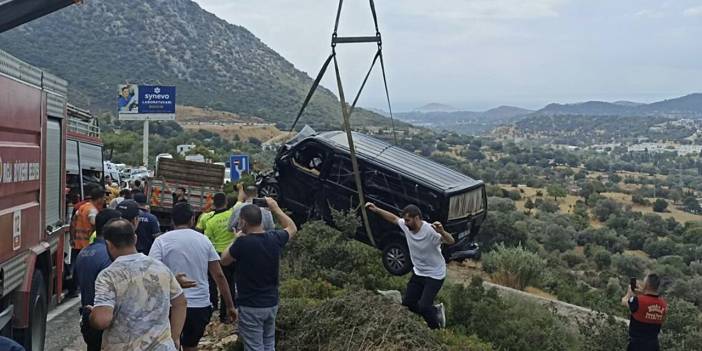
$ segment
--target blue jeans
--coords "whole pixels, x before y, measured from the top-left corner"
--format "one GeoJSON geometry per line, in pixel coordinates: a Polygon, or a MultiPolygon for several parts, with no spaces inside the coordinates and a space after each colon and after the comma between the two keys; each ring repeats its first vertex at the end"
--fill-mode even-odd
{"type": "Polygon", "coordinates": [[[242,306],[238,306],[238,329],[239,335],[242,339],[245,351],[275,351],[275,321],[278,309],[278,306],[258,308],[242,306]]]}

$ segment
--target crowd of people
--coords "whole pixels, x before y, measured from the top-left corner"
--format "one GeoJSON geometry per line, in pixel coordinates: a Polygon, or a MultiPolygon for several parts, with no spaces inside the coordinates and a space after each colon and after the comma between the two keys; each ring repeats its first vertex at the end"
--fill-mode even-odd
{"type": "MultiPolygon", "coordinates": [[[[235,200],[220,192],[213,196],[213,211],[197,214],[188,202],[185,189],[180,188],[173,192],[172,229],[161,235],[159,220],[150,212],[143,188],[114,189],[109,181],[105,188],[96,185],[89,193],[87,199],[76,205],[71,223],[74,289],[81,291],[81,331],[89,350],[196,350],[215,311],[223,323],[237,323],[237,332],[246,350],[275,350],[275,321],[278,310],[280,257],[285,246],[297,233],[296,225],[271,198],[259,199],[256,187],[237,186],[238,195],[235,200]]],[[[399,216],[368,202],[365,208],[400,228],[406,238],[414,268],[401,303],[423,318],[431,329],[442,328],[446,322],[444,305],[433,303],[446,278],[446,264],[440,248],[455,242],[440,222],[426,223],[418,205],[407,205],[399,216]]],[[[648,275],[640,292],[634,285],[621,301],[631,309],[630,350],[657,350],[657,337],[667,310],[666,302],[658,296],[659,278],[655,275],[648,275]]]]}
{"type": "Polygon", "coordinates": [[[239,186],[237,199],[228,198],[224,193],[213,194],[213,211],[197,214],[189,203],[185,188],[173,190],[172,230],[161,234],[159,219],[150,212],[147,198],[139,184],[132,184],[131,189],[118,189],[106,178],[105,187],[93,186],[88,190],[84,200],[75,204],[71,220],[72,267],[73,277],[68,292],[81,297],[81,331],[88,350],[196,350],[214,311],[218,309],[220,322],[238,324],[237,330],[246,350],[275,350],[275,321],[278,303],[279,260],[284,247],[297,231],[295,224],[280,208],[274,199],[257,199],[257,188],[239,186]],[[281,229],[276,229],[274,217],[281,229]]]}

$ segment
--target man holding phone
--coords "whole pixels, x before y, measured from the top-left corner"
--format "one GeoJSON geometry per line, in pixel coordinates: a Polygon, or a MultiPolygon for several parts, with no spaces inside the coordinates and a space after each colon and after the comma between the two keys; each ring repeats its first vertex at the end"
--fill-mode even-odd
{"type": "Polygon", "coordinates": [[[233,208],[233,213],[230,219],[229,225],[230,231],[237,232],[239,224],[240,212],[243,207],[248,204],[253,204],[261,208],[262,219],[262,223],[264,230],[269,231],[274,230],[275,226],[272,214],[267,205],[266,200],[262,198],[258,198],[258,189],[254,186],[248,186],[245,188],[239,187],[239,200],[233,208]]]}
{"type": "Polygon", "coordinates": [[[622,299],[622,304],[628,307],[631,313],[630,317],[629,332],[629,340],[628,351],[660,351],[658,339],[658,335],[667,313],[667,302],[659,296],[660,278],[657,274],[652,273],[647,275],[644,281],[643,290],[637,289],[637,283],[635,278],[631,278],[627,293],[622,299]]]}

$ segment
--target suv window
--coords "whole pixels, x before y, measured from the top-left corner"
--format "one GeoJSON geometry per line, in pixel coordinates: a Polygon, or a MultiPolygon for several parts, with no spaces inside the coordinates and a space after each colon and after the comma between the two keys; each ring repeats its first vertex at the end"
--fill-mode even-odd
{"type": "Polygon", "coordinates": [[[439,198],[437,194],[427,188],[401,176],[397,173],[379,169],[372,169],[364,173],[365,187],[368,196],[381,200],[397,208],[401,208],[410,203],[418,205],[424,212],[428,211],[432,212],[439,207],[439,198]]]}
{"type": "Polygon", "coordinates": [[[339,185],[354,191],[356,191],[356,186],[353,171],[352,165],[350,159],[344,157],[336,156],[333,161],[330,171],[329,170],[328,180],[339,185]]]}
{"type": "Polygon", "coordinates": [[[306,172],[315,176],[319,176],[323,168],[325,159],[325,151],[320,147],[313,144],[307,144],[309,145],[304,145],[298,148],[294,151],[293,160],[294,165],[301,170],[306,172]]]}

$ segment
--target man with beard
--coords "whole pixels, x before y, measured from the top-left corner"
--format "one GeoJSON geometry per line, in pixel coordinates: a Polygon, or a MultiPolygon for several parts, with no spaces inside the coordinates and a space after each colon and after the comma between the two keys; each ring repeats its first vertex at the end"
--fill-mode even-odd
{"type": "Polygon", "coordinates": [[[407,285],[406,294],[401,303],[413,312],[419,314],[423,317],[430,328],[435,329],[445,327],[445,313],[443,304],[434,305],[433,301],[443,284],[446,274],[446,264],[441,251],[441,244],[452,245],[455,241],[450,233],[446,232],[440,222],[428,223],[422,220],[422,213],[417,205],[408,205],[403,209],[401,218],[390,212],[379,208],[374,204],[370,202],[366,204],[366,208],[391,223],[398,225],[405,235],[409,250],[414,272],[407,285]]]}

